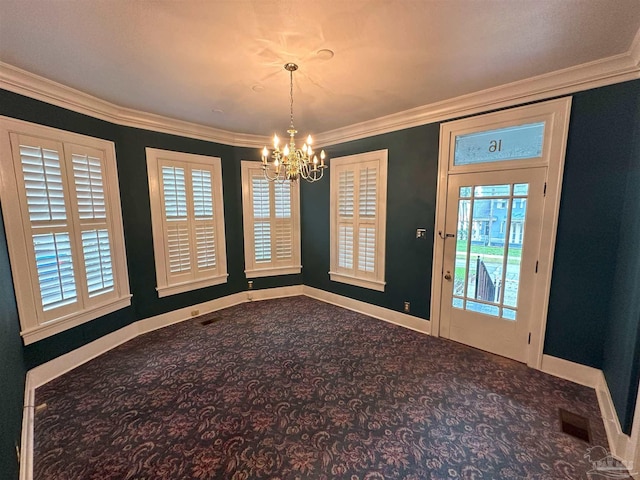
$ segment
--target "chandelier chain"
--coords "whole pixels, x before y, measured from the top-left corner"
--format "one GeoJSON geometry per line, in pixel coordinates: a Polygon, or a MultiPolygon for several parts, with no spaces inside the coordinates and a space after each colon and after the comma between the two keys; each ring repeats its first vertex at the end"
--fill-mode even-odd
{"type": "Polygon", "coordinates": [[[288,73],[290,73],[290,117],[291,129],[294,129],[293,112],[293,70],[292,70],[288,73]]]}

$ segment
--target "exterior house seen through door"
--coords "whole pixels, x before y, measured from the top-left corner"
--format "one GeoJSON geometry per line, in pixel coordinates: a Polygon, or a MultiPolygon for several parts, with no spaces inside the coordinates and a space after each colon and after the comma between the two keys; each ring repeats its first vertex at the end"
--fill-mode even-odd
{"type": "Polygon", "coordinates": [[[446,123],[441,126],[439,170],[432,295],[432,333],[540,368],[547,310],[569,114],[571,99],[567,98],[446,123]]]}

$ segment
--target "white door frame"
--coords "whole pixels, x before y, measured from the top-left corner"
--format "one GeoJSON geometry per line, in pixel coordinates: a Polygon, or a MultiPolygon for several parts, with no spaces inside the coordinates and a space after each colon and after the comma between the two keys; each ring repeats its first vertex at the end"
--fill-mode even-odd
{"type": "Polygon", "coordinates": [[[470,173],[503,169],[547,166],[546,191],[543,210],[542,227],[538,260],[538,271],[534,288],[530,346],[527,357],[527,365],[537,369],[541,368],[545,332],[559,207],[572,97],[558,99],[522,107],[505,110],[441,124],[436,205],[436,220],[435,224],[430,317],[432,335],[439,336],[441,320],[441,301],[443,274],[444,240],[438,233],[446,234],[445,223],[448,183],[449,175],[457,173],[470,173]],[[461,166],[453,166],[453,156],[456,136],[469,133],[502,128],[506,126],[537,122],[545,121],[545,128],[542,158],[476,164],[461,166]]]}

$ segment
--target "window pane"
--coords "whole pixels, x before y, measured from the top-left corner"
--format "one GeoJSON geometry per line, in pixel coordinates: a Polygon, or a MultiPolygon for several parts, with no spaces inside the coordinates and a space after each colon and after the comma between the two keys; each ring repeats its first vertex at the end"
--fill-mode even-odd
{"type": "Polygon", "coordinates": [[[375,268],[375,227],[360,227],[359,232],[358,255],[358,270],[365,272],[374,272],[375,268]]]}
{"type": "Polygon", "coordinates": [[[489,197],[510,196],[510,184],[504,184],[502,185],[490,185],[476,186],[474,189],[474,197],[489,197]]]}
{"type": "Polygon", "coordinates": [[[167,231],[167,243],[169,258],[169,269],[171,273],[177,273],[189,271],[191,267],[189,239],[189,231],[188,226],[184,223],[174,224],[168,224],[167,231]]]}
{"type": "Polygon", "coordinates": [[[368,167],[360,170],[359,197],[359,215],[362,217],[367,217],[374,218],[376,214],[376,206],[377,192],[376,183],[377,169],[368,167]]]}
{"type": "Polygon", "coordinates": [[[541,158],[544,138],[544,122],[528,124],[456,136],[455,144],[454,165],[465,165],[492,162],[532,158],[541,158]]]}
{"type": "Polygon", "coordinates": [[[275,204],[275,214],[276,218],[291,218],[291,181],[286,181],[284,182],[274,182],[275,204]]]}
{"type": "Polygon", "coordinates": [[[162,166],[162,178],[164,198],[165,215],[168,220],[186,219],[187,214],[186,188],[185,179],[185,172],[183,168],[168,166],[162,166]]]}
{"type": "Polygon", "coordinates": [[[37,273],[39,282],[42,304],[45,311],[70,303],[74,302],[77,296],[74,276],[70,237],[68,233],[56,233],[54,234],[41,234],[33,236],[33,243],[35,252],[37,273]]]}
{"type": "Polygon", "coordinates": [[[215,224],[208,222],[198,222],[195,227],[196,241],[196,247],[197,265],[200,270],[208,268],[212,268],[216,266],[215,233],[215,224]]]}
{"type": "Polygon", "coordinates": [[[252,179],[253,212],[254,218],[270,218],[269,186],[269,182],[262,176],[254,176],[252,179]]]}
{"type": "Polygon", "coordinates": [[[353,217],[354,213],[354,172],[351,170],[340,172],[339,176],[338,197],[338,214],[342,217],[353,217]]]}
{"type": "Polygon", "coordinates": [[[113,290],[114,281],[110,245],[108,232],[106,229],[82,231],[82,242],[85,267],[88,290],[90,297],[109,291],[113,290]]]}
{"type": "Polygon", "coordinates": [[[347,269],[353,269],[353,227],[350,225],[340,225],[338,235],[338,266],[347,269]]]}
{"type": "Polygon", "coordinates": [[[30,221],[66,220],[66,213],[64,201],[62,172],[58,152],[38,147],[20,145],[20,153],[30,221]]]}
{"type": "Polygon", "coordinates": [[[254,245],[255,261],[259,263],[262,262],[271,262],[271,237],[270,222],[255,222],[254,227],[254,245]]]}
{"type": "Polygon", "coordinates": [[[197,219],[204,219],[209,220],[213,219],[213,211],[212,188],[211,172],[199,169],[192,169],[192,182],[194,209],[194,214],[197,219]]]}
{"type": "Polygon", "coordinates": [[[106,218],[106,211],[105,196],[103,184],[103,176],[101,160],[97,158],[86,155],[73,154],[72,159],[76,192],[80,219],[102,219],[106,218]]]}

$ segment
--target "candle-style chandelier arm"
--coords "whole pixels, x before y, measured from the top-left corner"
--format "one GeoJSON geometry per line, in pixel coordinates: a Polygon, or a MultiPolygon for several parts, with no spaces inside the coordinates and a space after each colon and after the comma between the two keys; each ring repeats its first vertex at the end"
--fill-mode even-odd
{"type": "Polygon", "coordinates": [[[262,161],[264,174],[268,181],[285,180],[296,181],[299,177],[311,183],[321,179],[328,165],[325,165],[326,154],[322,149],[319,160],[312,148],[312,139],[310,134],[300,150],[295,147],[295,134],[298,133],[294,126],[293,117],[293,72],[299,68],[295,63],[287,63],[284,67],[290,74],[290,129],[286,131],[290,136],[289,143],[284,145],[283,150],[280,150],[278,135],[274,135],[273,143],[274,147],[271,155],[265,145],[262,152],[262,161]],[[271,156],[271,162],[268,161],[271,156]]]}

